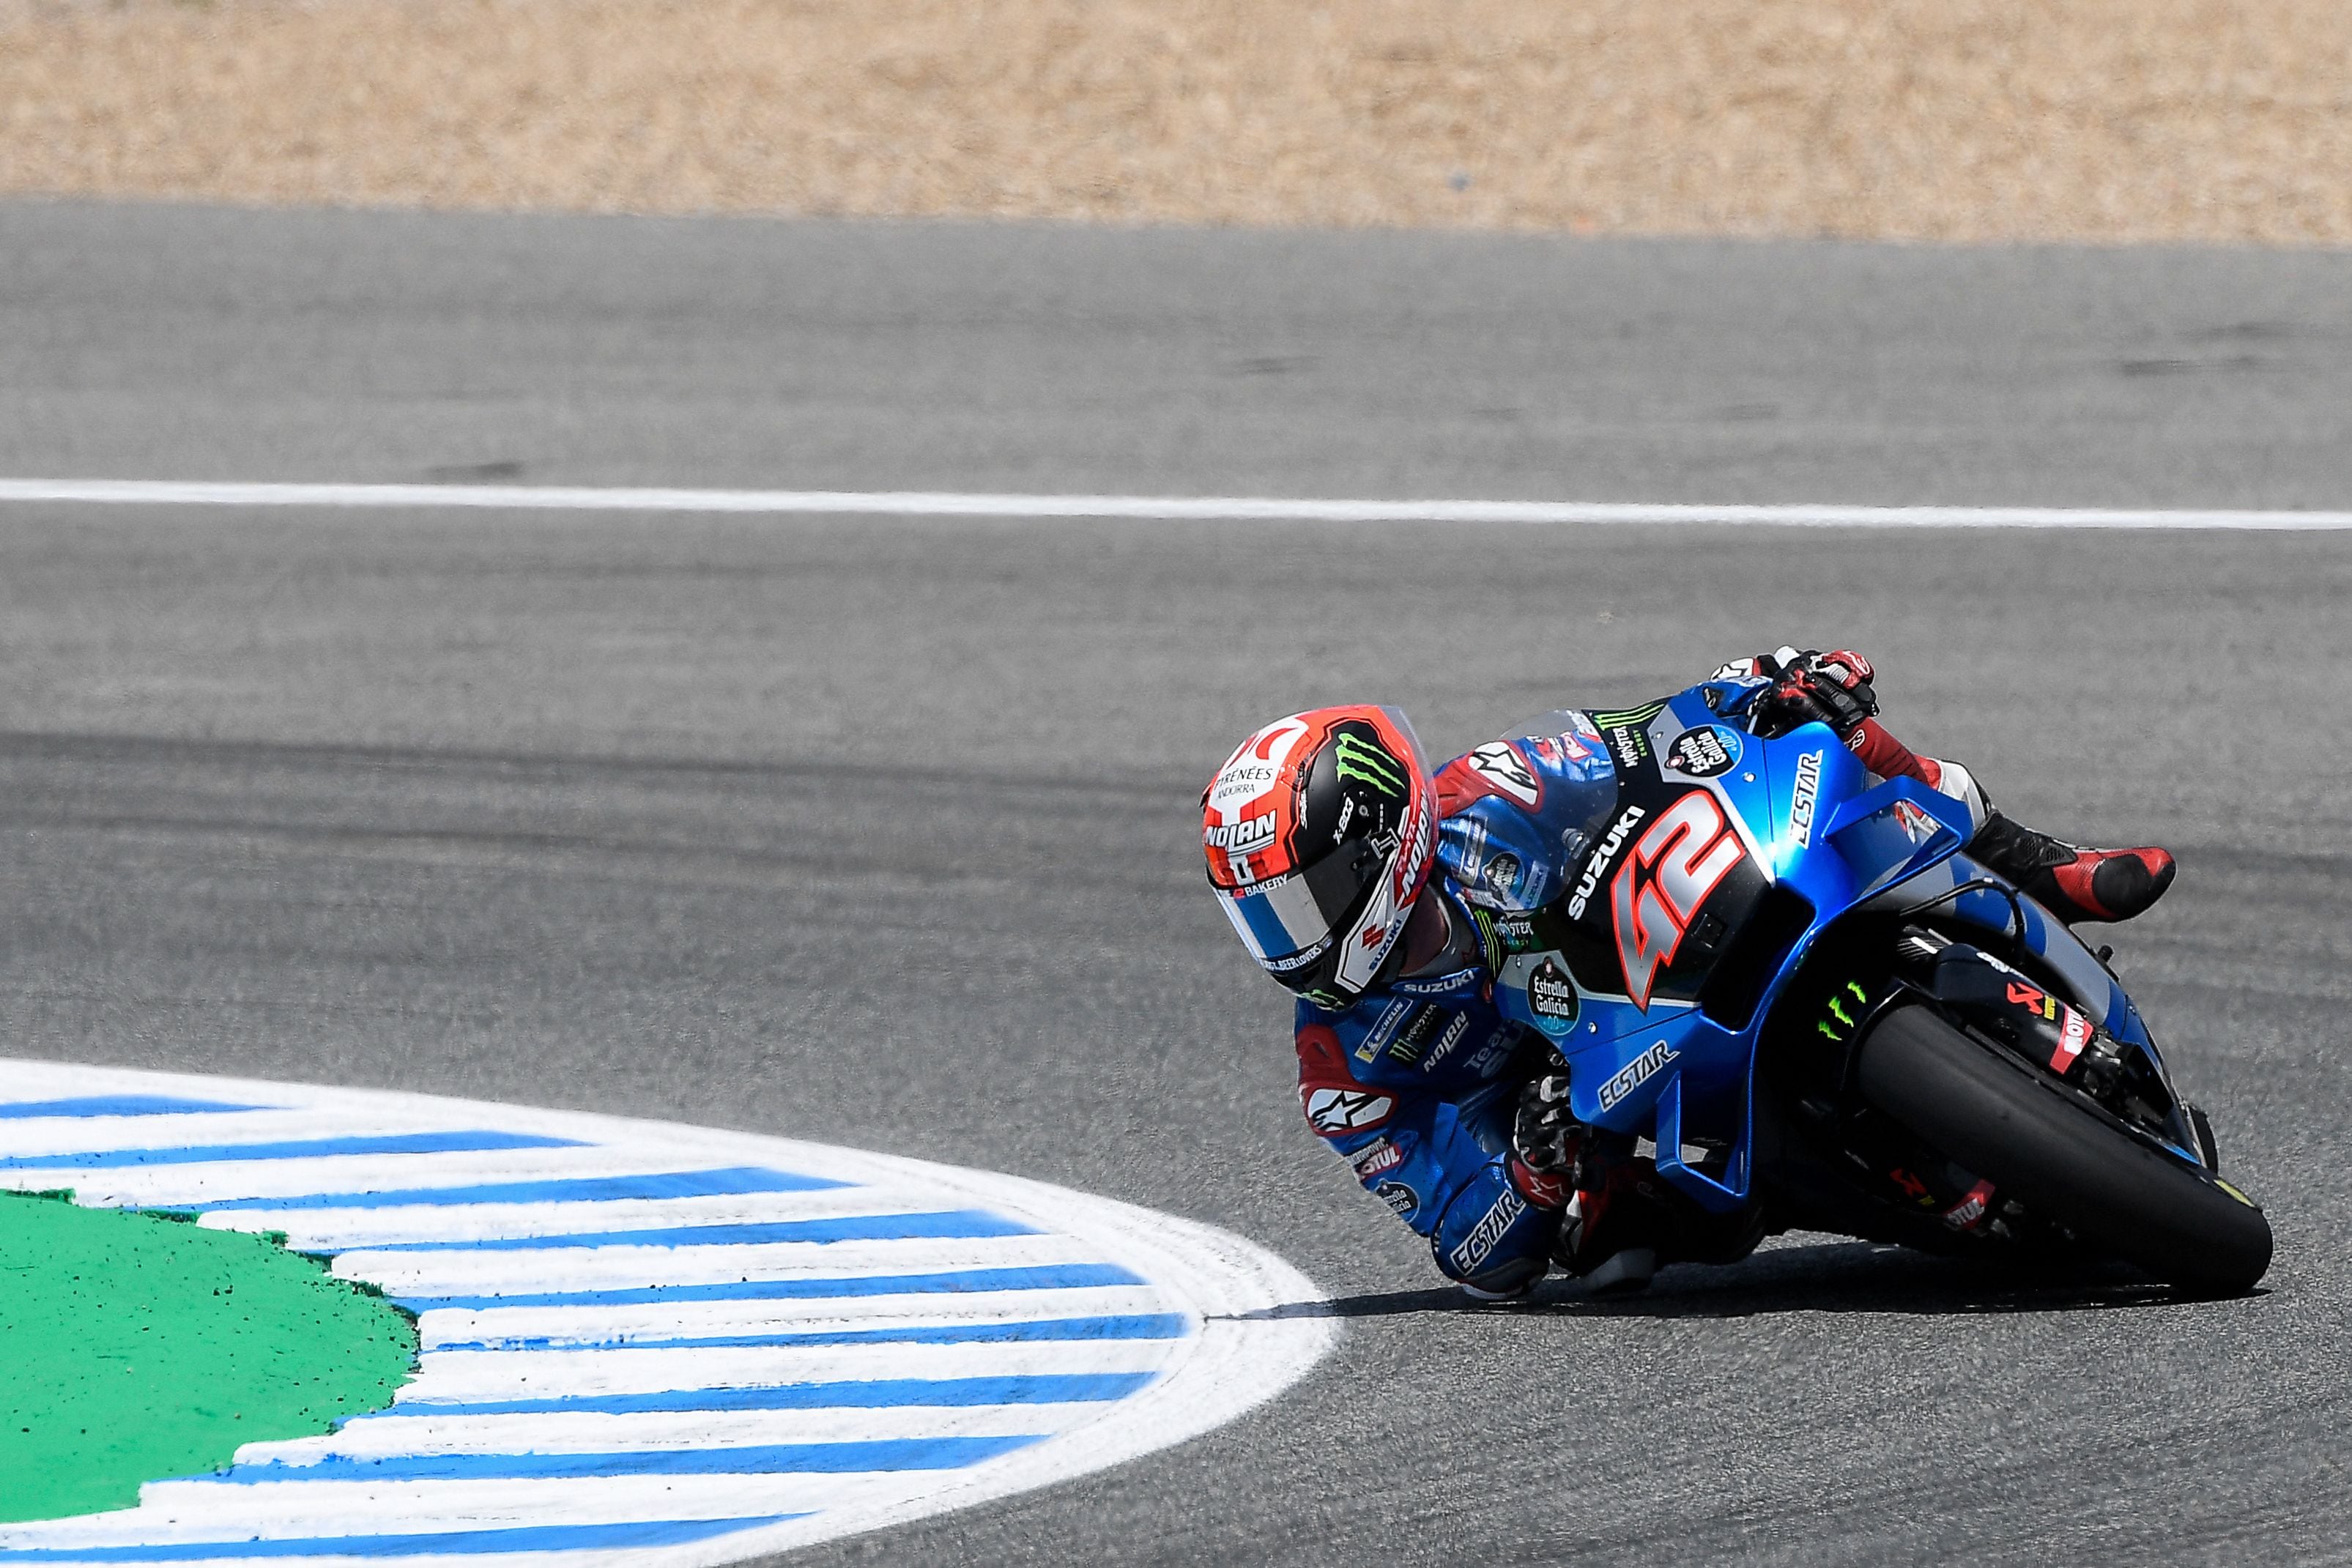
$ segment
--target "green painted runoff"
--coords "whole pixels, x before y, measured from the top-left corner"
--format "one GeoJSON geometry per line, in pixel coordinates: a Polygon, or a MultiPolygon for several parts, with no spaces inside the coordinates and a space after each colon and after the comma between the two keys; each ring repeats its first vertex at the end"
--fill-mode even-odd
{"type": "Polygon", "coordinates": [[[415,1368],[418,1342],[415,1321],[383,1298],[330,1276],[319,1261],[287,1250],[275,1238],[212,1229],[163,1215],[77,1207],[57,1196],[0,1195],[0,1521],[18,1521],[134,1507],[142,1481],[205,1473],[226,1465],[240,1444],[324,1434],[341,1417],[385,1406],[415,1368]]]}

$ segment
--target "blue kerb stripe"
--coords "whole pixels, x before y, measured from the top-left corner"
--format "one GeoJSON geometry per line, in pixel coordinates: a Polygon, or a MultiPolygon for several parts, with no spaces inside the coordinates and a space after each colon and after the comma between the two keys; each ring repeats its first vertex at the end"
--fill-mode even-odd
{"type": "Polygon", "coordinates": [[[73,1097],[50,1101],[0,1103],[0,1120],[137,1116],[187,1113],[237,1113],[277,1108],[143,1095],[73,1097]]]}
{"type": "Polygon", "coordinates": [[[575,1140],[491,1131],[454,1132],[316,1139],[284,1142],[183,1147],[136,1148],[0,1158],[0,1168],[115,1168],[245,1161],[268,1161],[348,1155],[460,1153],[587,1146],[575,1140]]]}
{"type": "Polygon", "coordinates": [[[593,1202],[631,1198],[660,1198],[820,1190],[845,1186],[842,1182],[759,1168],[739,1167],[623,1176],[568,1178],[459,1186],[247,1198],[195,1205],[205,1211],[356,1208],[506,1203],[593,1202]]]}
{"type": "Polygon", "coordinates": [[[370,1251],[508,1250],[564,1248],[730,1246],[788,1242],[833,1242],[847,1240],[926,1239],[976,1239],[1039,1234],[1034,1228],[984,1211],[965,1210],[930,1213],[844,1217],[790,1221],[749,1223],[469,1240],[444,1240],[359,1245],[342,1249],[370,1251]]]}
{"type": "Polygon", "coordinates": [[[646,1548],[695,1542],[721,1535],[808,1517],[804,1512],[755,1517],[583,1525],[535,1526],[403,1535],[368,1535],[0,1550],[0,1563],[107,1561],[176,1562],[319,1555],[388,1557],[646,1548]]]}
{"type": "Polygon", "coordinates": [[[612,1453],[428,1455],[364,1458],[333,1458],[305,1465],[279,1461],[234,1467],[207,1479],[229,1484],[317,1480],[406,1481],[439,1479],[600,1479],[627,1475],[832,1474],[958,1469],[976,1464],[1040,1440],[1042,1435],[941,1437],[612,1453]]]}
{"type": "Polygon", "coordinates": [[[398,1303],[415,1312],[538,1307],[616,1306],[694,1301],[791,1300],[934,1292],[960,1292],[1091,1288],[1145,1284],[1141,1278],[1114,1264],[1021,1266],[916,1274],[746,1281],[503,1296],[401,1297],[398,1303]]]}
{"type": "Polygon", "coordinates": [[[357,1419],[360,1423],[413,1416],[461,1416],[579,1413],[613,1415],[839,1408],[953,1407],[1005,1405],[1112,1402],[1139,1392],[1159,1375],[1152,1373],[1110,1373],[1087,1375],[1037,1375],[955,1379],[909,1379],[854,1381],[475,1403],[406,1402],[357,1419]]]}
{"type": "Polygon", "coordinates": [[[571,1351],[842,1346],[869,1343],[939,1343],[1179,1339],[1186,1336],[1189,1322],[1181,1313],[1160,1313],[896,1328],[646,1340],[620,1337],[590,1340],[534,1336],[427,1344],[426,1354],[452,1352],[571,1351]]]}

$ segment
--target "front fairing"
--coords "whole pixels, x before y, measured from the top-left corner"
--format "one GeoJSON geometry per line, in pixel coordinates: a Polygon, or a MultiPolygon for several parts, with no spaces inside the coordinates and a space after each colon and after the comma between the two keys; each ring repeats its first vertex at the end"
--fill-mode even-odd
{"type": "Polygon", "coordinates": [[[1619,835],[1601,837],[1568,893],[1511,930],[1496,964],[1496,1005],[1552,1040],[1570,1065],[1572,1110],[1589,1124],[1656,1139],[1659,1170],[1714,1207],[1736,1207],[1748,1193],[1748,1093],[1758,1036],[1773,996],[1822,930],[1853,905],[1921,873],[1955,852],[1969,834],[1965,809],[1908,779],[1877,785],[1825,726],[1807,726],[1770,741],[1744,733],[1708,704],[1717,688],[1697,687],[1633,715],[1602,716],[1604,738],[1619,768],[1619,835]],[[1685,1140],[1707,1152],[1708,1175],[1684,1162],[1685,1140]]]}

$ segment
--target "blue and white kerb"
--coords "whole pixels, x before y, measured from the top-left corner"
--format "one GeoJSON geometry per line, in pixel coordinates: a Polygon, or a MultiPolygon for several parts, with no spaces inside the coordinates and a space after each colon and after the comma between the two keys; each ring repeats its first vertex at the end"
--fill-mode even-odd
{"type": "Polygon", "coordinates": [[[73,1188],[79,1203],[194,1210],[207,1227],[287,1232],[290,1247],[331,1256],[336,1274],[377,1284],[420,1318],[421,1368],[391,1406],[315,1438],[246,1445],[220,1473],[149,1482],[132,1511],[0,1527],[0,1563],[237,1563],[333,1557],[442,1563],[561,1553],[567,1563],[699,1564],[733,1561],[967,1505],[1112,1465],[1227,1422],[1296,1380],[1330,1344],[1329,1321],[1274,1312],[1320,1293],[1276,1256],[1207,1226],[1018,1178],[751,1134],[433,1098],[10,1061],[0,1065],[0,1189],[73,1188]]]}

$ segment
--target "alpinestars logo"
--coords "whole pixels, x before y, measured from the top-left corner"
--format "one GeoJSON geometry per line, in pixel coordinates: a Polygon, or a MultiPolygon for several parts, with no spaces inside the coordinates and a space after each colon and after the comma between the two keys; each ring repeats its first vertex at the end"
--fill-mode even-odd
{"type": "Polygon", "coordinates": [[[1502,740],[1480,746],[1467,755],[1468,766],[1495,789],[1529,810],[1538,808],[1541,796],[1539,781],[1514,746],[1502,740]]]}
{"type": "Polygon", "coordinates": [[[1338,779],[1357,779],[1391,797],[1401,799],[1405,796],[1405,774],[1393,758],[1357,736],[1343,730],[1335,737],[1333,747],[1338,779]]]}
{"type": "Polygon", "coordinates": [[[1315,1130],[1325,1134],[1337,1134],[1377,1126],[1386,1122],[1394,1103],[1391,1097],[1368,1092],[1325,1088],[1309,1091],[1305,1109],[1308,1121],[1315,1130]]]}
{"type": "Polygon", "coordinates": [[[1568,913],[1571,918],[1582,918],[1591,897],[1597,889],[1602,877],[1622,846],[1628,834],[1646,815],[1644,808],[1633,804],[1624,810],[1589,860],[1582,874],[1568,903],[1568,913]]]}
{"type": "Polygon", "coordinates": [[[1601,1085],[1598,1093],[1600,1107],[1605,1112],[1614,1107],[1680,1054],[1660,1041],[1646,1050],[1601,1085]]]}
{"type": "Polygon", "coordinates": [[[1709,792],[1695,790],[1681,797],[1643,833],[1612,885],[1612,906],[1619,955],[1629,1000],[1645,1011],[1660,967],[1670,965],[1685,931],[1710,894],[1745,856],[1745,849],[1709,792]]]}

